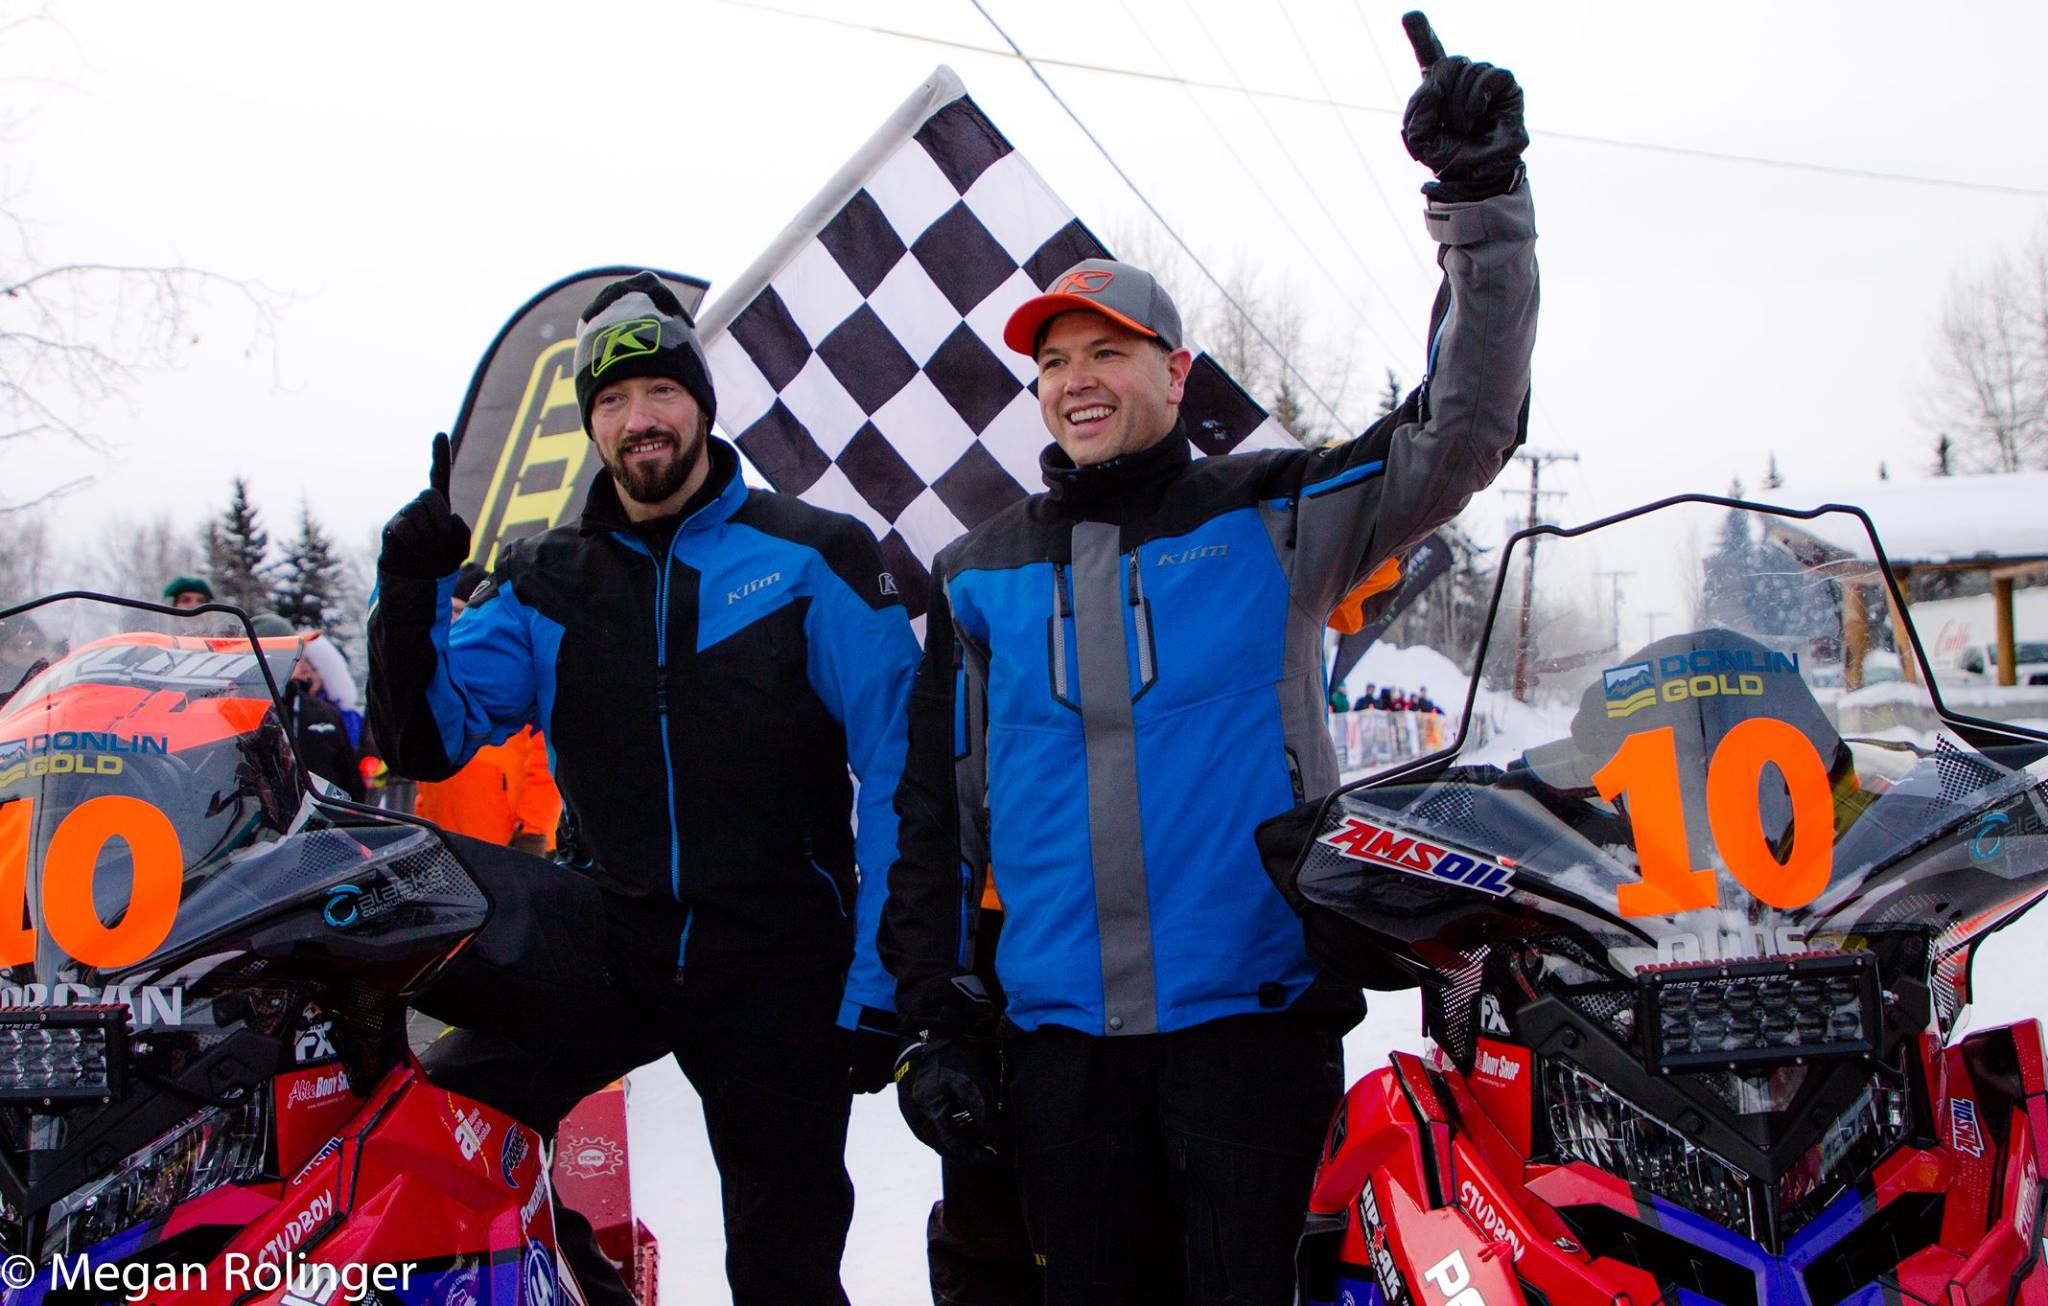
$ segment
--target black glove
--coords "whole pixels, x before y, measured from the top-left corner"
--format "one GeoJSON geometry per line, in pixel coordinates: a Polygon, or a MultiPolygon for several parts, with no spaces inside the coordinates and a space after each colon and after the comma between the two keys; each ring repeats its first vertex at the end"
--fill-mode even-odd
{"type": "Polygon", "coordinates": [[[1402,116],[1402,140],[1411,156],[1428,167],[1438,179],[1422,186],[1423,193],[1436,201],[1452,203],[1484,199],[1511,191],[1522,176],[1521,157],[1530,140],[1524,123],[1524,94],[1510,71],[1460,56],[1448,57],[1421,12],[1410,12],[1403,20],[1423,73],[1422,83],[1411,97],[1402,116]]]}
{"type": "Polygon", "coordinates": [[[850,1064],[848,1085],[855,1094],[877,1093],[891,1082],[903,1039],[894,1031],[892,1014],[862,1007],[860,1021],[851,1032],[850,1064]]]}
{"type": "Polygon", "coordinates": [[[927,1034],[904,1050],[895,1068],[899,1107],[914,1136],[948,1160],[966,1163],[986,1162],[997,1157],[995,1119],[996,1087],[983,1054],[965,1040],[927,1034]]]}
{"type": "Polygon", "coordinates": [[[445,433],[435,435],[429,488],[400,510],[384,527],[378,567],[380,571],[409,579],[436,580],[456,572],[469,557],[471,542],[470,526],[452,512],[449,496],[451,458],[448,438],[445,433]]]}

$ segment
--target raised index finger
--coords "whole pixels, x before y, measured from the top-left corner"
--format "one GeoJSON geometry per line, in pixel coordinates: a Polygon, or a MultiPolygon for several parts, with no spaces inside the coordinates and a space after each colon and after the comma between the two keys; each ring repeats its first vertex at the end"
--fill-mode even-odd
{"type": "Polygon", "coordinates": [[[444,433],[438,433],[434,436],[429,488],[440,493],[445,500],[449,497],[452,461],[448,436],[444,433]]]}
{"type": "Polygon", "coordinates": [[[1431,66],[1445,57],[1445,49],[1433,30],[1425,14],[1418,10],[1405,13],[1401,20],[1422,71],[1427,72],[1431,66]]]}

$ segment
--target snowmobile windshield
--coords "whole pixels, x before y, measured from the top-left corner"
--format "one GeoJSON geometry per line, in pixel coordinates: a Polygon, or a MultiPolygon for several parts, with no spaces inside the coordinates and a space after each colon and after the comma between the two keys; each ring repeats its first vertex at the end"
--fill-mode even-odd
{"type": "MultiPolygon", "coordinates": [[[[1363,781],[1326,805],[1297,881],[1302,894],[1389,939],[1419,969],[1454,978],[1490,948],[1523,938],[1551,978],[1635,982],[1652,969],[1906,947],[1927,967],[2016,916],[2048,890],[2048,820],[2037,735],[1960,725],[1944,717],[1867,519],[1851,510],[1796,514],[1715,500],[1678,500],[1577,530],[1528,532],[1511,541],[1454,756],[1363,781]]],[[[1851,967],[1838,982],[1768,984],[1741,996],[1742,1012],[1682,1022],[1718,1053],[1726,1021],[1748,1025],[1728,1043],[1824,1041],[1807,1026],[1848,1019],[1848,989],[1865,983],[1851,967]]]]}
{"type": "Polygon", "coordinates": [[[275,696],[299,654],[297,638],[255,640],[237,614],[137,609],[69,595],[0,615],[0,961],[9,993],[30,995],[29,1004],[71,1005],[77,994],[51,999],[59,986],[94,993],[190,933],[189,905],[215,877],[287,832],[301,808],[303,789],[275,696]]]}

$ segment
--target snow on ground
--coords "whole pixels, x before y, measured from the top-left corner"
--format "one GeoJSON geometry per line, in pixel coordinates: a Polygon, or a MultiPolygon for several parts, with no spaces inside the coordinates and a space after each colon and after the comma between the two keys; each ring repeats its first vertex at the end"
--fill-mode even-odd
{"type": "MultiPolygon", "coordinates": [[[[663,1306],[693,1306],[730,1300],[723,1272],[723,1242],[716,1176],[706,1145],[698,1099],[671,1060],[632,1075],[629,1106],[636,1207],[661,1241],[661,1286],[663,1306]]],[[[892,1091],[855,1100],[848,1149],[849,1168],[856,1186],[856,1211],[841,1275],[854,1306],[893,1306],[929,1301],[924,1255],[924,1224],[930,1205],[938,1197],[939,1173],[937,1159],[911,1136],[899,1116],[892,1091]]],[[[1968,1028],[1978,1030],[2023,1019],[2048,1017],[2041,995],[2048,990],[2048,908],[2043,908],[1982,945],[1975,969],[1975,1002],[1968,1028]]],[[[1393,1049],[1421,1049],[1419,998],[1412,993],[1371,994],[1367,1020],[1345,1040],[1347,1074],[1353,1080],[1383,1065],[1393,1049]]]]}
{"type": "MultiPolygon", "coordinates": [[[[629,1123],[636,1211],[660,1239],[662,1306],[689,1306],[730,1301],[723,1269],[724,1248],[717,1180],[705,1138],[699,1099],[670,1059],[635,1073],[629,1081],[629,1123]]],[[[940,1193],[937,1157],[912,1137],[899,1115],[893,1090],[855,1099],[847,1156],[856,1191],[856,1208],[841,1277],[854,1306],[896,1306],[930,1301],[924,1253],[924,1226],[930,1206],[940,1193]]],[[[1419,998],[1413,993],[1371,995],[1369,1017],[1345,1041],[1347,1072],[1352,1079],[1385,1063],[1392,1049],[1420,1047],[1419,998]]]]}

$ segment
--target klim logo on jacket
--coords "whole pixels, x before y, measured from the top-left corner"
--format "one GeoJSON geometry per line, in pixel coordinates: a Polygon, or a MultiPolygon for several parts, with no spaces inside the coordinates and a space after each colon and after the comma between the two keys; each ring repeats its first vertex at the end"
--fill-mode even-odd
{"type": "Polygon", "coordinates": [[[729,591],[726,600],[729,606],[773,585],[782,579],[782,573],[778,571],[750,580],[729,591]]]}
{"type": "Polygon", "coordinates": [[[1512,872],[1508,867],[1472,853],[1425,841],[1412,835],[1351,816],[1337,829],[1317,839],[1346,857],[1412,875],[1458,885],[1496,896],[1506,895],[1512,887],[1512,872]]]}

